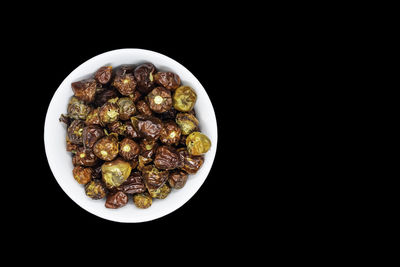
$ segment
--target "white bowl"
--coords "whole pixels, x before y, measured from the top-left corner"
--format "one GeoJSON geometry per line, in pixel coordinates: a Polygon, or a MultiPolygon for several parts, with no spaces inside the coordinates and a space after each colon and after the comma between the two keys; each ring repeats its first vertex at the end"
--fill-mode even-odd
{"type": "Polygon", "coordinates": [[[105,219],[121,222],[143,222],[159,218],[172,212],[187,202],[198,190],[206,179],[214,160],[217,146],[217,124],[213,106],[204,88],[193,74],[178,62],[164,55],[152,51],[140,49],[121,49],[107,52],[94,57],[83,63],[68,75],[56,91],[49,105],[44,126],[44,138],[46,155],[52,172],[58,183],[67,195],[82,208],[93,214],[105,219]],[[204,164],[196,174],[190,175],[186,184],[182,189],[172,191],[168,197],[162,200],[154,199],[151,207],[147,209],[136,208],[131,198],[126,206],[118,209],[105,209],[105,199],[99,200],[93,200],[85,195],[84,187],[75,181],[72,174],[73,167],[70,152],[66,152],[66,126],[59,121],[60,114],[67,114],[67,105],[70,98],[73,94],[70,83],[92,76],[100,66],[110,65],[114,67],[124,64],[137,64],[146,62],[153,63],[160,71],[171,71],[177,73],[180,77],[183,85],[188,85],[196,91],[198,99],[195,105],[196,115],[199,120],[201,131],[209,137],[212,143],[211,149],[205,155],[204,164]]]}

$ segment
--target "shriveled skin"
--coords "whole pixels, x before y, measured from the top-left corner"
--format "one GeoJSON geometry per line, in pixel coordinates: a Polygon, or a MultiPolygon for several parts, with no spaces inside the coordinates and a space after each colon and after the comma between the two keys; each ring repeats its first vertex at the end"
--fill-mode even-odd
{"type": "Polygon", "coordinates": [[[135,194],[133,197],[133,201],[136,207],[143,209],[149,208],[152,204],[152,199],[150,195],[146,192],[146,193],[135,194]]]}
{"type": "Polygon", "coordinates": [[[133,75],[129,73],[128,73],[121,75],[117,75],[114,80],[112,84],[122,95],[127,96],[133,94],[136,88],[137,83],[133,75]]]}
{"type": "Polygon", "coordinates": [[[187,149],[189,153],[189,154],[197,156],[205,153],[209,150],[211,146],[211,142],[209,138],[205,135],[203,133],[197,132],[193,132],[187,137],[186,142],[187,149]]]}
{"type": "Polygon", "coordinates": [[[104,137],[97,141],[93,147],[93,150],[96,156],[103,160],[108,161],[110,161],[116,158],[118,154],[119,150],[119,146],[118,141],[114,135],[110,135],[104,137]]]}
{"type": "Polygon", "coordinates": [[[191,87],[187,86],[182,86],[178,88],[177,88],[173,96],[173,105],[176,110],[183,112],[188,112],[192,110],[193,109],[197,99],[197,95],[191,87]]]}
{"type": "Polygon", "coordinates": [[[134,141],[128,138],[124,138],[120,143],[119,147],[120,147],[119,151],[120,157],[121,155],[124,159],[129,161],[135,159],[139,155],[140,151],[140,146],[134,141]]]}
{"type": "Polygon", "coordinates": [[[102,84],[106,84],[111,80],[112,72],[112,67],[110,66],[103,66],[97,70],[95,74],[95,78],[98,82],[102,84]]]}
{"type": "Polygon", "coordinates": [[[107,162],[102,165],[102,179],[106,185],[109,189],[117,187],[124,183],[128,178],[131,172],[132,168],[130,163],[126,161],[119,159],[117,159],[111,162],[107,162]]]}
{"type": "Polygon", "coordinates": [[[94,166],[99,163],[99,158],[94,154],[92,149],[83,147],[84,146],[79,146],[76,150],[76,152],[72,160],[74,166],[78,165],[92,167],[90,166],[94,166]]]}
{"type": "Polygon", "coordinates": [[[176,122],[179,127],[180,127],[182,135],[188,135],[192,132],[198,129],[199,122],[196,117],[192,114],[188,113],[178,113],[176,117],[176,122]]]}
{"type": "Polygon", "coordinates": [[[88,126],[87,126],[83,129],[82,138],[83,143],[86,148],[92,148],[97,141],[105,135],[104,132],[104,130],[100,127],[96,125],[90,125],[88,126]]]}
{"type": "Polygon", "coordinates": [[[157,140],[159,138],[162,127],[162,124],[160,119],[154,117],[150,117],[148,118],[139,120],[137,124],[139,132],[146,138],[157,140]]]}
{"type": "Polygon", "coordinates": [[[126,181],[121,184],[117,189],[127,194],[129,194],[142,193],[146,191],[146,189],[143,178],[140,173],[141,172],[132,172],[130,176],[128,177],[126,181]]]}
{"type": "Polygon", "coordinates": [[[183,162],[174,148],[167,146],[160,146],[157,150],[156,155],[154,161],[155,166],[159,169],[166,170],[171,170],[183,166],[183,162]]]}
{"type": "Polygon", "coordinates": [[[91,181],[92,177],[92,172],[93,172],[92,168],[89,167],[77,166],[73,168],[73,176],[76,181],[80,184],[86,184],[91,181]]]}
{"type": "Polygon", "coordinates": [[[119,118],[119,108],[117,104],[109,102],[107,102],[102,106],[100,107],[99,111],[99,115],[100,121],[102,124],[103,125],[117,121],[119,118]]]}
{"type": "Polygon", "coordinates": [[[156,87],[147,95],[147,99],[151,110],[157,113],[162,113],[167,111],[171,109],[172,107],[172,100],[170,91],[162,87],[156,87]]]}
{"type": "Polygon", "coordinates": [[[180,189],[184,187],[188,178],[188,174],[185,171],[181,170],[176,170],[172,172],[170,172],[168,182],[171,187],[175,189],[180,189]]]}
{"type": "Polygon", "coordinates": [[[95,79],[89,78],[91,79],[88,79],[72,83],[71,86],[75,96],[86,103],[91,103],[94,101],[97,87],[95,79]]]}
{"type": "Polygon", "coordinates": [[[168,145],[177,145],[179,142],[181,135],[181,130],[178,125],[174,122],[173,121],[170,121],[163,123],[163,127],[160,133],[160,141],[165,144],[168,145]]]}
{"type": "Polygon", "coordinates": [[[106,195],[106,189],[103,184],[99,181],[98,180],[94,180],[85,185],[85,192],[87,196],[95,200],[104,198],[106,195]]]}
{"type": "Polygon", "coordinates": [[[154,79],[156,83],[160,85],[169,90],[173,90],[177,89],[180,85],[181,81],[179,76],[177,74],[170,72],[159,72],[154,75],[154,79]]]}
{"type": "Polygon", "coordinates": [[[135,68],[134,73],[135,78],[137,82],[137,88],[141,93],[148,94],[151,90],[153,86],[154,82],[154,78],[153,76],[155,73],[155,67],[153,64],[149,63],[145,63],[135,68]]]}
{"type": "Polygon", "coordinates": [[[108,195],[105,205],[106,208],[115,209],[122,207],[126,205],[128,201],[128,196],[123,192],[119,191],[115,193],[113,193],[108,195]]]}

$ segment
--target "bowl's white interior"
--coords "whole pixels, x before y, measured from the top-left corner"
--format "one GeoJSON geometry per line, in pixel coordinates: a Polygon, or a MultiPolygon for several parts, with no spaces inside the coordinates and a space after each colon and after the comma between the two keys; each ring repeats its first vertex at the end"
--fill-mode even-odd
{"type": "Polygon", "coordinates": [[[139,49],[121,49],[104,53],[92,58],[79,66],[63,81],[55,93],[50,103],[46,116],[44,134],[45,148],[48,161],[55,178],[66,194],[82,208],[100,217],[110,220],[122,222],[141,222],[156,219],[172,212],[181,206],[193,196],[204,182],[211,168],[215,156],[217,144],[217,127],[215,113],[210,100],[204,88],[191,72],[174,60],[161,54],[151,51],[139,49]],[[137,64],[151,61],[160,71],[171,71],[176,73],[180,76],[183,85],[191,86],[196,91],[198,98],[195,105],[196,115],[199,120],[201,131],[209,137],[212,143],[210,151],[205,154],[204,166],[194,175],[190,175],[184,188],[177,190],[173,190],[167,198],[162,200],[154,199],[151,207],[143,210],[136,208],[131,199],[127,205],[119,209],[105,209],[105,199],[99,200],[93,200],[85,195],[83,185],[77,184],[72,175],[73,166],[70,152],[66,152],[66,126],[58,121],[61,114],[66,114],[68,101],[73,94],[70,83],[89,77],[101,66],[110,65],[114,67],[124,64],[137,64]]]}

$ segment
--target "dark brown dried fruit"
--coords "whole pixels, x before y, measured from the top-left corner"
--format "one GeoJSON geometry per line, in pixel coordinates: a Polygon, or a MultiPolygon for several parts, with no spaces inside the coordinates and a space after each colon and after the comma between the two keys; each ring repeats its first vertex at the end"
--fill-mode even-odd
{"type": "Polygon", "coordinates": [[[134,93],[135,89],[137,84],[133,75],[129,73],[126,73],[122,75],[116,75],[116,76],[112,84],[122,95],[127,96],[128,96],[134,93]]]}
{"type": "Polygon", "coordinates": [[[177,74],[170,72],[159,72],[154,75],[154,79],[156,83],[160,85],[169,90],[173,90],[177,89],[180,85],[180,78],[177,74]]]}
{"type": "MultiPolygon", "coordinates": [[[[161,120],[155,117],[149,117],[145,118],[141,118],[137,121],[137,125],[139,132],[144,138],[157,140],[159,137],[162,127],[162,125],[161,120]]],[[[132,116],[131,120],[131,121],[134,127],[135,127],[135,123],[132,119],[133,118],[132,116]]],[[[136,119],[138,118],[137,116],[136,119]]]]}
{"type": "Polygon", "coordinates": [[[100,108],[96,108],[89,112],[89,113],[86,118],[86,122],[85,120],[86,125],[98,125],[100,124],[99,109],[100,108]]]}
{"type": "Polygon", "coordinates": [[[104,130],[100,127],[96,125],[90,125],[88,126],[87,126],[83,129],[82,138],[83,143],[86,148],[92,148],[97,141],[102,137],[104,136],[104,130]]]}
{"type": "Polygon", "coordinates": [[[96,81],[94,79],[90,78],[91,79],[88,79],[72,83],[71,82],[71,86],[75,96],[86,103],[90,103],[94,101],[97,87],[96,81]]]}
{"type": "Polygon", "coordinates": [[[119,108],[117,104],[109,102],[106,102],[99,110],[99,117],[102,124],[103,125],[107,125],[105,124],[111,123],[118,120],[119,118],[119,108]]]}
{"type": "Polygon", "coordinates": [[[140,146],[134,141],[128,138],[124,138],[120,143],[120,145],[119,154],[125,159],[129,161],[135,159],[139,155],[140,151],[140,146]]]}
{"type": "Polygon", "coordinates": [[[165,144],[168,145],[177,145],[180,139],[181,135],[181,130],[178,125],[174,122],[173,121],[170,121],[163,123],[163,127],[160,133],[160,141],[165,144]]]}
{"type": "Polygon", "coordinates": [[[168,179],[168,171],[160,171],[154,166],[152,165],[148,165],[142,168],[142,175],[144,179],[145,184],[148,189],[157,189],[161,187],[168,179]]]}
{"type": "Polygon", "coordinates": [[[160,146],[157,150],[156,155],[154,161],[154,165],[159,169],[166,170],[170,170],[181,167],[183,166],[183,162],[175,149],[171,147],[165,146],[160,146]]]}
{"type": "Polygon", "coordinates": [[[82,138],[83,130],[85,126],[85,124],[83,121],[79,120],[74,120],[70,125],[67,130],[67,136],[69,141],[73,144],[82,144],[82,138]]]}
{"type": "Polygon", "coordinates": [[[92,179],[100,179],[102,178],[102,174],[101,169],[102,165],[100,165],[92,167],[92,179]]]}
{"type": "Polygon", "coordinates": [[[72,159],[73,165],[75,165],[90,166],[88,167],[94,166],[99,163],[99,158],[93,153],[92,149],[88,148],[83,148],[85,147],[82,146],[78,147],[74,156],[72,159]]]}
{"type": "Polygon", "coordinates": [[[113,135],[109,135],[102,138],[96,142],[93,148],[95,155],[101,159],[106,161],[110,161],[116,158],[118,154],[119,148],[118,142],[117,138],[113,135]]]}
{"type": "Polygon", "coordinates": [[[134,73],[137,83],[137,89],[142,93],[146,94],[150,92],[154,82],[154,78],[153,76],[155,72],[155,67],[153,64],[149,63],[145,63],[135,68],[134,73]]]}
{"type": "Polygon", "coordinates": [[[178,153],[180,157],[183,162],[183,166],[180,168],[190,174],[194,174],[200,169],[204,162],[204,156],[196,156],[190,155],[186,149],[184,148],[180,149],[178,149],[178,153]]]}
{"type": "Polygon", "coordinates": [[[165,112],[159,114],[160,119],[165,120],[173,120],[175,121],[176,116],[178,112],[173,108],[171,108],[171,109],[165,112]]]}
{"type": "Polygon", "coordinates": [[[118,97],[118,95],[116,91],[114,90],[105,90],[97,95],[94,104],[99,107],[100,107],[110,100],[111,99],[118,97]]]}
{"type": "Polygon", "coordinates": [[[126,129],[126,125],[120,121],[116,121],[107,125],[108,129],[113,133],[117,133],[119,135],[125,135],[126,129]]]}
{"type": "Polygon", "coordinates": [[[112,74],[112,67],[110,66],[104,66],[102,67],[96,71],[95,75],[95,79],[100,83],[102,84],[106,84],[110,81],[112,74]]]}
{"type": "Polygon", "coordinates": [[[180,170],[175,170],[169,174],[169,177],[168,182],[171,187],[177,189],[181,189],[186,183],[188,178],[188,174],[184,171],[180,170]]]}
{"type": "Polygon", "coordinates": [[[80,184],[87,184],[90,180],[91,182],[92,174],[92,168],[88,167],[87,168],[80,166],[76,166],[73,170],[73,176],[76,181],[80,184]]]}
{"type": "Polygon", "coordinates": [[[152,116],[152,112],[149,106],[145,101],[141,100],[136,103],[136,107],[139,113],[144,115],[151,116],[152,116]]]}
{"type": "Polygon", "coordinates": [[[125,125],[125,135],[128,137],[133,139],[138,138],[140,137],[139,133],[133,126],[131,122],[126,122],[125,125]]]}
{"type": "Polygon", "coordinates": [[[72,142],[68,139],[68,135],[66,138],[66,151],[74,153],[76,153],[77,148],[78,150],[79,145],[71,143],[72,142]]]}
{"type": "Polygon", "coordinates": [[[117,102],[118,108],[119,106],[119,118],[122,120],[129,120],[131,116],[132,116],[135,114],[136,110],[135,104],[134,104],[133,100],[128,97],[122,97],[124,98],[120,98],[117,102]]]}
{"type": "Polygon", "coordinates": [[[117,189],[127,194],[129,194],[142,193],[146,191],[146,189],[143,178],[139,172],[133,172],[127,179],[127,180],[120,185],[117,189]]]}
{"type": "Polygon", "coordinates": [[[126,205],[128,201],[128,196],[123,192],[119,191],[115,193],[113,193],[108,195],[105,205],[106,208],[116,209],[122,207],[126,205]]]}
{"type": "Polygon", "coordinates": [[[106,195],[106,189],[104,185],[98,180],[94,180],[86,184],[85,189],[85,191],[86,195],[95,200],[104,198],[106,195]]]}
{"type": "Polygon", "coordinates": [[[133,94],[129,96],[134,102],[135,104],[141,97],[141,93],[137,90],[135,90],[135,92],[133,94]]]}
{"type": "Polygon", "coordinates": [[[158,113],[162,113],[167,111],[171,109],[172,107],[172,100],[170,91],[162,87],[155,87],[147,96],[147,100],[149,104],[150,109],[155,112],[158,113]]]}

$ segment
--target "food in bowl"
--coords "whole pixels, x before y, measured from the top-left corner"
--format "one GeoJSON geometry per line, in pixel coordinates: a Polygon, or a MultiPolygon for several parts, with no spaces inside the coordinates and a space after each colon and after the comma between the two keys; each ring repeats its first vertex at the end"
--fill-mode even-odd
{"type": "Polygon", "coordinates": [[[67,114],[61,114],[60,121],[67,125],[66,148],[71,154],[74,167],[72,171],[73,177],[82,187],[87,196],[95,200],[106,198],[105,207],[115,209],[127,205],[131,202],[138,208],[150,208],[154,199],[165,199],[172,190],[178,190],[185,186],[187,180],[201,168],[204,162],[204,155],[211,147],[211,140],[201,132],[194,108],[197,97],[195,90],[187,85],[182,85],[179,75],[175,73],[158,71],[152,63],[146,63],[139,65],[124,65],[114,68],[110,66],[101,66],[90,78],[71,83],[73,95],[68,103],[67,114]]]}

